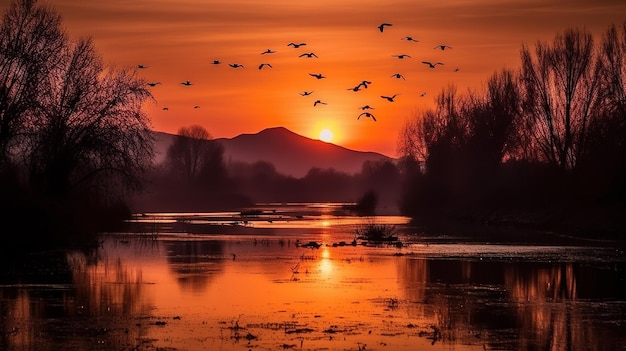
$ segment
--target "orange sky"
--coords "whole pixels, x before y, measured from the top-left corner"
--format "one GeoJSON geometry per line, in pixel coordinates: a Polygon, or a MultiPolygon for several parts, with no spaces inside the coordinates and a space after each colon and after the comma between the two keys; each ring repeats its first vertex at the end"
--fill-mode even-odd
{"type": "MultiPolygon", "coordinates": [[[[138,73],[149,80],[163,83],[151,89],[156,101],[145,105],[155,130],[176,133],[180,127],[201,124],[216,138],[256,132],[268,127],[283,126],[299,134],[316,139],[322,129],[329,128],[334,134],[334,143],[356,150],[374,151],[395,157],[399,130],[416,112],[432,106],[434,96],[449,84],[455,84],[460,91],[480,87],[496,69],[519,67],[519,50],[523,42],[532,46],[537,40],[549,40],[568,27],[587,28],[599,36],[611,24],[620,24],[626,20],[626,2],[622,0],[477,0],[375,0],[116,0],[98,1],[44,0],[62,14],[66,28],[72,37],[90,36],[107,63],[119,66],[149,66],[138,73]],[[377,120],[356,117],[362,112],[358,107],[369,104],[377,120]],[[368,88],[356,92],[347,90],[364,80],[372,81],[368,88]],[[439,61],[445,63],[431,70],[420,61],[439,61]],[[376,28],[382,21],[394,24],[382,33],[376,28]],[[297,49],[286,46],[290,42],[307,42],[306,46],[297,49]],[[443,51],[433,48],[440,44],[451,45],[453,49],[443,51]],[[314,52],[319,58],[298,57],[304,52],[314,52]],[[393,103],[379,96],[399,94],[393,103]],[[328,78],[317,80],[308,73],[321,73],[328,78]],[[274,68],[257,69],[261,63],[270,63],[274,68]],[[243,64],[245,68],[230,68],[229,63],[243,64]],[[408,54],[410,58],[398,59],[391,55],[408,54]],[[312,106],[318,98],[328,104],[312,106]],[[390,77],[400,72],[407,80],[390,77]],[[409,35],[420,42],[401,40],[409,35]],[[276,53],[261,55],[266,49],[273,49],[276,53]],[[315,92],[309,96],[299,95],[306,90],[315,92]],[[185,80],[192,81],[192,86],[180,85],[185,80]],[[220,60],[223,64],[213,65],[212,60],[220,60]]],[[[10,1],[0,0],[0,9],[4,10],[10,1]]]]}

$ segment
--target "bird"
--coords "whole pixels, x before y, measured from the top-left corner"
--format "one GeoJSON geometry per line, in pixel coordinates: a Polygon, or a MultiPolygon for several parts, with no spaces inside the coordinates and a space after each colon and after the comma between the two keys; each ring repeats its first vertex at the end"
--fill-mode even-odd
{"type": "Polygon", "coordinates": [[[151,83],[148,83],[146,84],[152,87],[156,87],[155,86],[162,83],[160,82],[149,82],[151,83]]]}
{"type": "Polygon", "coordinates": [[[221,61],[217,60],[213,60],[212,64],[218,65],[216,64],[221,64],[221,61]]]}
{"type": "Polygon", "coordinates": [[[402,59],[406,57],[411,58],[411,56],[407,54],[401,54],[397,55],[392,55],[392,57],[396,57],[400,59],[402,59]]]}
{"type": "Polygon", "coordinates": [[[360,91],[361,84],[358,85],[352,88],[347,88],[347,90],[351,90],[356,92],[359,91],[360,91]]]}
{"type": "Polygon", "coordinates": [[[136,67],[140,69],[148,68],[149,67],[144,65],[140,64],[136,67]]]}
{"type": "Polygon", "coordinates": [[[458,67],[456,68],[455,68],[454,72],[457,72],[461,69],[458,67]]]}
{"type": "Polygon", "coordinates": [[[401,40],[405,40],[410,41],[419,42],[419,40],[417,40],[410,36],[406,36],[406,37],[401,38],[401,40]]]}
{"type": "Polygon", "coordinates": [[[193,84],[189,81],[185,81],[183,82],[179,83],[186,86],[190,86],[193,84]]]}
{"type": "Polygon", "coordinates": [[[430,68],[435,68],[436,65],[444,65],[444,64],[440,62],[432,63],[428,61],[422,61],[422,63],[429,65],[430,68]]]}
{"type": "Polygon", "coordinates": [[[268,68],[273,68],[271,64],[267,63],[263,63],[259,65],[258,69],[260,70],[265,66],[270,67],[268,68]]]}
{"type": "Polygon", "coordinates": [[[404,76],[403,75],[399,73],[396,73],[390,76],[392,78],[396,78],[406,80],[404,76]]]}
{"type": "Polygon", "coordinates": [[[304,53],[300,55],[299,56],[299,57],[303,57],[305,56],[309,58],[316,57],[314,58],[318,58],[318,57],[315,53],[311,52],[309,53],[304,53]]]}
{"type": "Polygon", "coordinates": [[[442,50],[442,51],[446,49],[452,49],[452,47],[451,46],[440,44],[442,45],[438,45],[433,48],[433,49],[437,49],[438,48],[442,50]]]}
{"type": "Polygon", "coordinates": [[[385,26],[391,26],[394,24],[387,23],[383,23],[379,25],[378,28],[381,33],[384,31],[385,26]]]}
{"type": "Polygon", "coordinates": [[[298,262],[299,263],[295,263],[297,264],[291,267],[290,268],[293,273],[298,273],[298,268],[299,270],[300,263],[298,262]]]}
{"type": "Polygon", "coordinates": [[[199,105],[195,105],[194,108],[194,109],[198,109],[201,107],[199,105]]]}
{"type": "Polygon", "coordinates": [[[328,104],[320,100],[316,100],[314,103],[314,107],[315,106],[318,104],[323,104],[325,105],[328,104]]]}
{"type": "Polygon", "coordinates": [[[268,48],[268,49],[262,52],[261,51],[261,55],[267,54],[276,53],[276,51],[274,51],[268,48]]]}
{"type": "Polygon", "coordinates": [[[286,45],[289,46],[293,46],[295,48],[300,48],[298,47],[303,46],[307,45],[307,44],[303,42],[301,43],[296,43],[290,42],[290,43],[286,45]]]}
{"type": "Polygon", "coordinates": [[[170,109],[167,107],[163,107],[162,110],[167,111],[170,109]]]}
{"type": "Polygon", "coordinates": [[[322,79],[327,77],[323,76],[323,74],[318,74],[310,73],[308,74],[318,79],[322,79]]]}
{"type": "Polygon", "coordinates": [[[392,96],[381,96],[381,98],[383,98],[389,101],[390,102],[394,102],[395,97],[400,94],[395,94],[392,96]]]}
{"type": "Polygon", "coordinates": [[[236,63],[232,63],[234,64],[229,64],[230,67],[235,68],[245,68],[244,65],[236,63]]]}
{"type": "Polygon", "coordinates": [[[420,97],[424,97],[426,94],[426,92],[424,92],[420,94],[420,97]]]}
{"type": "Polygon", "coordinates": [[[311,95],[313,92],[314,91],[305,91],[302,93],[300,93],[300,95],[305,96],[311,95]]]}
{"type": "Polygon", "coordinates": [[[376,121],[376,119],[374,115],[368,112],[364,112],[360,114],[359,114],[357,118],[357,121],[362,116],[368,117],[373,119],[373,121],[376,121]]]}
{"type": "Polygon", "coordinates": [[[373,82],[364,80],[357,86],[361,86],[361,84],[364,88],[368,88],[368,84],[370,84],[373,82]]]}
{"type": "Polygon", "coordinates": [[[362,110],[374,109],[374,108],[368,105],[365,105],[361,107],[358,107],[362,110]]]}

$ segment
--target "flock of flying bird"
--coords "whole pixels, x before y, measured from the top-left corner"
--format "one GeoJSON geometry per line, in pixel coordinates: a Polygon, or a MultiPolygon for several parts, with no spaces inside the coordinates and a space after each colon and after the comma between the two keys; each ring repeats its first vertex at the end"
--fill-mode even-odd
{"type": "MultiPolygon", "coordinates": [[[[365,105],[358,108],[363,111],[357,116],[357,120],[362,117],[366,118],[370,118],[374,121],[377,121],[375,116],[369,110],[375,109],[369,105],[365,105]]],[[[357,85],[346,90],[357,92],[363,89],[367,89],[372,82],[367,80],[363,80],[357,85]]],[[[445,65],[441,62],[420,61],[432,69],[439,65],[445,65]]],[[[380,97],[390,102],[394,102],[396,97],[401,94],[395,94],[393,95],[381,95],[380,97]]],[[[304,52],[297,57],[319,58],[314,52],[304,52]]],[[[308,45],[304,42],[297,43],[291,42],[286,46],[290,46],[296,49],[308,45]]],[[[450,45],[439,44],[432,49],[439,49],[442,51],[452,49],[450,45]]],[[[227,65],[234,69],[242,69],[246,67],[242,64],[236,63],[230,63],[227,65]]],[[[378,26],[378,30],[383,33],[386,27],[394,26],[390,23],[382,23],[378,26]]],[[[270,63],[261,63],[257,68],[262,71],[265,68],[274,68],[270,63]]],[[[320,73],[309,73],[309,75],[319,80],[323,79],[327,77],[320,73]]],[[[407,54],[399,54],[391,56],[399,59],[412,58],[407,54]]],[[[394,73],[389,78],[406,79],[401,73],[394,73]]],[[[411,36],[404,36],[402,40],[414,42],[420,42],[411,36]]],[[[264,55],[273,54],[277,52],[271,49],[267,49],[259,54],[264,55]]],[[[323,101],[318,99],[314,101],[313,106],[324,105],[328,104],[323,101]]],[[[190,86],[194,84],[188,80],[178,83],[184,86],[190,86]]],[[[306,97],[314,93],[313,91],[305,91],[299,94],[306,97]]],[[[149,82],[148,85],[154,87],[162,83],[160,82],[149,82]]],[[[213,60],[211,64],[218,65],[223,64],[220,60],[213,60]]],[[[149,67],[141,64],[137,66],[141,70],[149,67]]],[[[199,104],[194,106],[195,109],[200,108],[199,104]]],[[[167,107],[161,108],[166,111],[170,109],[167,107]]],[[[426,92],[420,94],[421,97],[425,96],[426,92]]],[[[456,68],[455,72],[460,69],[456,68]]]]}

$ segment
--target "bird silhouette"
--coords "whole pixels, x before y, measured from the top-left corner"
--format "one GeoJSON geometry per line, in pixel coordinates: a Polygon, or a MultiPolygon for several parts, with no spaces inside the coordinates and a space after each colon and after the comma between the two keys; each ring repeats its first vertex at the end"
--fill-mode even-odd
{"type": "Polygon", "coordinates": [[[357,118],[358,121],[361,117],[362,116],[369,117],[367,118],[372,118],[374,122],[375,120],[376,122],[376,119],[374,115],[368,112],[364,112],[360,114],[359,114],[357,118]]]}
{"type": "Polygon", "coordinates": [[[396,73],[390,76],[392,78],[396,78],[406,80],[404,76],[403,75],[399,73],[396,73]]]}
{"type": "Polygon", "coordinates": [[[318,57],[315,53],[311,52],[309,53],[304,53],[300,55],[299,56],[299,57],[303,57],[305,56],[309,58],[316,57],[314,58],[318,58],[318,57]]]}
{"type": "Polygon", "coordinates": [[[352,88],[347,88],[347,90],[351,90],[356,92],[360,91],[361,84],[358,85],[352,88]]]}
{"type": "Polygon", "coordinates": [[[419,40],[417,40],[410,36],[406,36],[406,37],[401,38],[401,40],[413,41],[414,42],[419,42],[419,40]]]}
{"type": "Polygon", "coordinates": [[[455,68],[454,72],[458,72],[460,70],[457,66],[457,68],[455,68]]]}
{"type": "Polygon", "coordinates": [[[430,68],[435,68],[437,64],[438,65],[444,65],[443,63],[439,62],[432,63],[428,61],[422,61],[423,64],[425,64],[429,65],[430,68]]]}
{"type": "Polygon", "coordinates": [[[364,80],[361,82],[360,82],[358,86],[362,86],[361,85],[365,88],[368,88],[368,84],[370,84],[373,82],[364,80]]]}
{"type": "Polygon", "coordinates": [[[221,61],[217,60],[213,60],[212,64],[218,65],[216,64],[221,64],[221,61]]]}
{"type": "Polygon", "coordinates": [[[268,48],[268,49],[262,52],[261,51],[261,55],[267,54],[276,53],[276,51],[274,51],[268,48]]]}
{"type": "Polygon", "coordinates": [[[271,64],[267,63],[263,63],[259,65],[258,69],[260,70],[265,66],[270,67],[268,68],[273,68],[271,64]]]}
{"type": "Polygon", "coordinates": [[[318,105],[316,104],[321,104],[325,105],[328,104],[320,100],[316,100],[314,103],[314,106],[318,105]]]}
{"type": "Polygon", "coordinates": [[[323,74],[318,74],[310,73],[308,74],[318,79],[322,79],[327,77],[323,76],[323,74]]]}
{"type": "Polygon", "coordinates": [[[438,48],[442,50],[442,51],[446,49],[452,49],[452,47],[451,46],[440,44],[442,45],[438,45],[433,48],[433,49],[437,49],[438,48]]]}
{"type": "Polygon", "coordinates": [[[305,91],[302,93],[300,93],[300,95],[305,96],[311,95],[313,92],[314,91],[305,91]]]}
{"type": "Polygon", "coordinates": [[[394,102],[395,97],[400,94],[395,94],[392,96],[382,96],[381,94],[381,98],[383,98],[389,101],[390,102],[394,102]]]}
{"type": "Polygon", "coordinates": [[[362,110],[374,109],[374,108],[368,105],[364,105],[364,106],[358,108],[362,110]]]}
{"type": "Polygon", "coordinates": [[[298,273],[298,268],[299,270],[300,263],[298,262],[299,263],[295,263],[297,264],[291,267],[290,268],[293,273],[298,273]]]}
{"type": "Polygon", "coordinates": [[[148,68],[149,67],[144,65],[140,64],[136,67],[140,69],[148,68]]]}
{"type": "Polygon", "coordinates": [[[167,111],[170,109],[167,107],[163,107],[162,110],[167,111]]]}
{"type": "Polygon", "coordinates": [[[229,64],[230,67],[235,68],[245,68],[244,65],[236,63],[232,63],[234,64],[229,64]]]}
{"type": "Polygon", "coordinates": [[[186,86],[190,86],[193,84],[189,81],[185,81],[183,82],[179,83],[186,86]]]}
{"type": "Polygon", "coordinates": [[[420,94],[420,97],[424,97],[426,94],[426,92],[424,92],[420,94]]]}
{"type": "Polygon", "coordinates": [[[289,46],[293,46],[295,48],[300,48],[298,47],[303,46],[307,45],[307,44],[303,42],[301,43],[296,43],[290,42],[290,43],[286,45],[289,46]]]}
{"type": "Polygon", "coordinates": [[[411,58],[411,56],[407,54],[401,54],[397,55],[392,55],[392,57],[396,57],[400,59],[404,59],[406,57],[411,58]]]}
{"type": "Polygon", "coordinates": [[[378,28],[381,33],[383,32],[385,27],[387,26],[391,26],[394,24],[387,23],[383,23],[379,25],[378,28]]]}
{"type": "Polygon", "coordinates": [[[152,87],[156,87],[154,86],[161,84],[161,82],[149,82],[151,83],[148,83],[146,84],[152,87]]]}
{"type": "Polygon", "coordinates": [[[198,109],[201,107],[199,105],[195,105],[194,108],[194,109],[198,109]]]}

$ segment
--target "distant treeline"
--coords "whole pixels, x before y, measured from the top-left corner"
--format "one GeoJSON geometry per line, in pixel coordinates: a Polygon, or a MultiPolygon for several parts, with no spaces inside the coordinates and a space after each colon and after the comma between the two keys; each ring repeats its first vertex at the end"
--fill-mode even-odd
{"type": "Polygon", "coordinates": [[[569,29],[555,36],[552,42],[537,42],[533,50],[524,44],[521,49],[521,69],[504,69],[493,74],[482,88],[461,93],[453,86],[443,89],[436,99],[436,107],[416,114],[401,133],[401,149],[409,178],[403,191],[403,212],[415,216],[440,215],[468,219],[481,222],[544,222],[538,224],[571,225],[572,229],[586,221],[592,231],[624,229],[622,216],[626,197],[626,23],[619,27],[611,25],[598,41],[587,30],[569,29]]]}
{"type": "Polygon", "coordinates": [[[181,128],[168,150],[164,162],[155,166],[148,176],[145,191],[135,199],[134,205],[140,211],[199,211],[232,209],[264,202],[361,202],[367,194],[375,196],[375,203],[381,209],[398,207],[402,176],[393,161],[364,162],[360,173],[352,175],[329,169],[312,168],[304,177],[298,178],[284,175],[278,172],[273,164],[262,160],[254,163],[232,162],[225,163],[223,156],[225,152],[220,144],[212,139],[206,128],[196,125],[181,128]]]}

